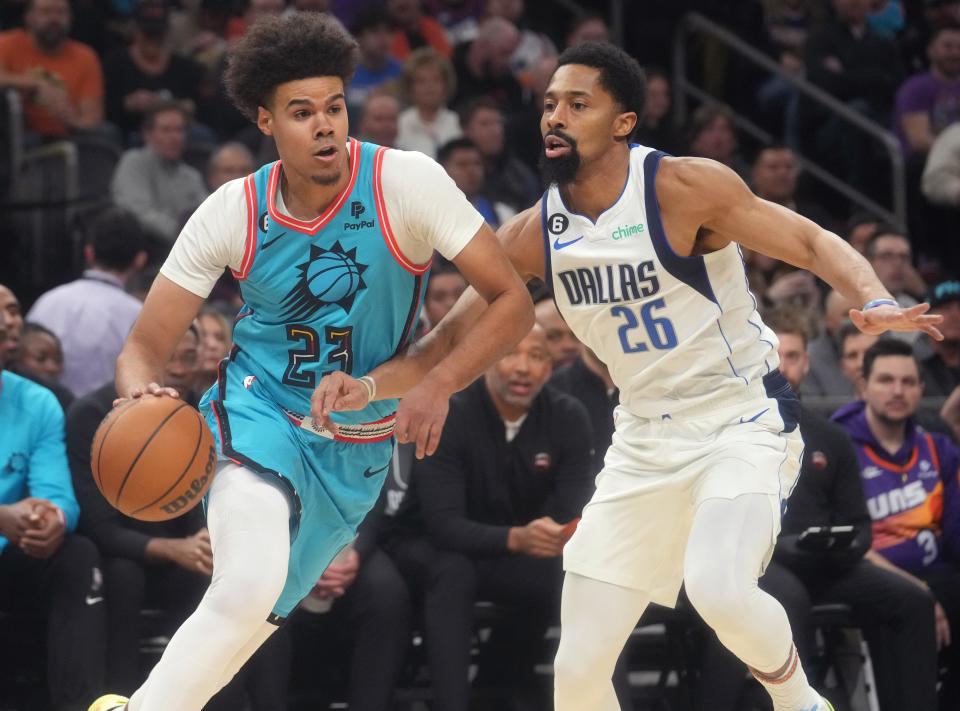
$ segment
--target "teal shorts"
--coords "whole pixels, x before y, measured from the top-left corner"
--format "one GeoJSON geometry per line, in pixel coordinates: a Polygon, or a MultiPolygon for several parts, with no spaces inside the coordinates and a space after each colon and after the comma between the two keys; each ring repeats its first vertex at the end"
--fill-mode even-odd
{"type": "Polygon", "coordinates": [[[291,507],[291,549],[286,583],[273,611],[275,618],[286,618],[308,594],[336,554],[354,538],[359,525],[377,500],[389,466],[393,447],[392,422],[355,426],[360,442],[335,439],[317,433],[268,398],[255,378],[247,378],[237,371],[236,364],[226,362],[221,365],[219,381],[203,397],[199,407],[216,439],[220,459],[233,461],[278,484],[289,496],[291,507]]]}

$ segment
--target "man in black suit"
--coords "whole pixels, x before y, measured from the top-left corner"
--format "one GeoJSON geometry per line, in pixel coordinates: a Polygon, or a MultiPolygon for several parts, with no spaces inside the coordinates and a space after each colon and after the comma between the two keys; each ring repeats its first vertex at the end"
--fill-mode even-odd
{"type": "Polygon", "coordinates": [[[474,604],[479,600],[494,602],[511,613],[509,630],[497,629],[492,643],[509,635],[512,644],[498,646],[504,652],[481,659],[480,675],[493,676],[517,691],[511,702],[532,704],[522,708],[551,708],[549,689],[538,688],[533,664],[550,659],[543,646],[545,628],[559,620],[563,546],[572,531],[565,525],[576,519],[593,492],[590,421],[584,407],[573,398],[544,386],[551,372],[551,359],[543,329],[537,325],[516,348],[467,389],[453,398],[440,446],[432,457],[415,462],[406,494],[382,543],[423,604],[426,644],[436,705],[446,711],[467,711],[470,691],[468,679],[474,604]]]}

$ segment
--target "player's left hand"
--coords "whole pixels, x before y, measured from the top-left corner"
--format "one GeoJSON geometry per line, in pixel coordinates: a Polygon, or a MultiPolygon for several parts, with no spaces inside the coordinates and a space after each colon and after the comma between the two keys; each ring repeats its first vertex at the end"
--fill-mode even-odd
{"type": "Polygon", "coordinates": [[[859,330],[870,335],[880,335],[888,331],[901,332],[922,331],[935,340],[943,340],[943,335],[935,326],[943,321],[942,315],[931,315],[926,313],[930,308],[930,304],[922,303],[905,309],[896,306],[884,305],[864,311],[852,308],[849,313],[850,319],[859,330]]]}
{"type": "Polygon", "coordinates": [[[397,441],[401,443],[416,443],[416,458],[421,459],[434,453],[438,445],[449,407],[449,398],[453,394],[428,376],[404,396],[397,411],[395,429],[397,441]]]}
{"type": "Polygon", "coordinates": [[[335,371],[323,377],[311,396],[311,416],[334,434],[338,432],[336,423],[330,417],[333,412],[359,410],[365,408],[369,401],[369,389],[358,380],[340,371],[335,371]]]}

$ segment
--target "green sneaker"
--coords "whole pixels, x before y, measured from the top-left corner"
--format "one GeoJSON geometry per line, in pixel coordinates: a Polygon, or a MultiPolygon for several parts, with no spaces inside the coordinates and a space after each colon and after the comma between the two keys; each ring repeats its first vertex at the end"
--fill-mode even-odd
{"type": "Polygon", "coordinates": [[[88,711],[122,711],[125,709],[129,699],[118,695],[110,694],[97,698],[89,708],[88,711]]]}

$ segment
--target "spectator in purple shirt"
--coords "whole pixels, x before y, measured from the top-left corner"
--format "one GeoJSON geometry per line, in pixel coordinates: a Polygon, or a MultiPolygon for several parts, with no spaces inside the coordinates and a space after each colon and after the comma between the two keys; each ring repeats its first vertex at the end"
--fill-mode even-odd
{"type": "Polygon", "coordinates": [[[853,439],[873,530],[872,550],[866,555],[870,561],[904,577],[934,595],[938,644],[949,670],[941,692],[940,707],[943,711],[960,709],[960,640],[950,640],[960,629],[960,499],[958,495],[960,453],[945,435],[928,432],[916,422],[915,416],[923,390],[918,364],[910,346],[896,339],[881,339],[866,352],[863,365],[864,391],[862,400],[843,407],[831,418],[847,430],[853,439]]]}
{"type": "Polygon", "coordinates": [[[900,87],[896,95],[894,114],[894,128],[901,142],[906,156],[927,155],[936,137],[944,128],[960,119],[960,25],[952,24],[936,29],[927,48],[931,64],[929,70],[912,76],[900,87]]]}

